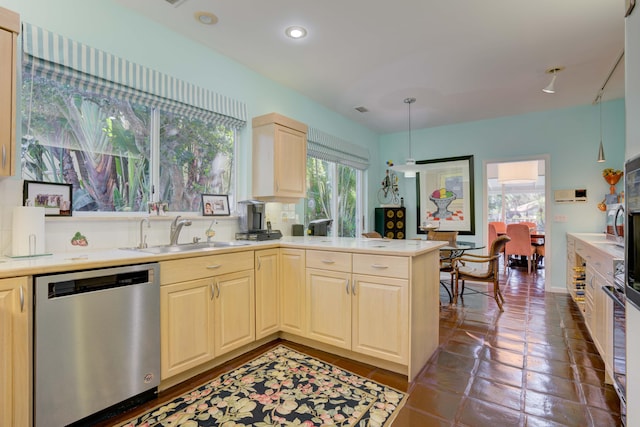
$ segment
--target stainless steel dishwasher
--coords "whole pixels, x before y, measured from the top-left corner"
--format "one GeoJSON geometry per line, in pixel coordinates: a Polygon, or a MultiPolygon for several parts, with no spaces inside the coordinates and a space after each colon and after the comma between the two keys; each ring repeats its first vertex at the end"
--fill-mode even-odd
{"type": "Polygon", "coordinates": [[[73,423],[105,410],[114,409],[131,401],[152,397],[160,381],[160,297],[158,264],[142,264],[34,277],[34,426],[61,426],[73,423]]]}

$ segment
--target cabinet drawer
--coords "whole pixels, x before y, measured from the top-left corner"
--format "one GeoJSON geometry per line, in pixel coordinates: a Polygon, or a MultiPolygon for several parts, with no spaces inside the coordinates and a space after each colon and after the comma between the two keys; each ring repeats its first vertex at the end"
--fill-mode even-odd
{"type": "Polygon", "coordinates": [[[388,277],[403,278],[409,278],[409,257],[387,256],[376,255],[354,254],[353,259],[353,273],[388,277]]]}
{"type": "Polygon", "coordinates": [[[164,261],[160,263],[160,277],[161,285],[197,279],[234,272],[246,270],[254,268],[254,251],[239,252],[215,255],[195,257],[177,260],[164,261]]]}
{"type": "Polygon", "coordinates": [[[306,267],[311,268],[345,272],[351,272],[352,260],[350,253],[334,252],[327,251],[307,250],[306,253],[306,267]]]}

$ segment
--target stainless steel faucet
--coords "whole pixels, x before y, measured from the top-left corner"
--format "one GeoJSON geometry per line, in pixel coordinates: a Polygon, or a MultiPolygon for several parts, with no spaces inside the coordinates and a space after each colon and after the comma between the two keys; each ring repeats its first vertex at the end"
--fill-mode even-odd
{"type": "Polygon", "coordinates": [[[146,217],[141,220],[139,225],[140,229],[140,238],[138,248],[147,248],[146,238],[147,236],[143,234],[143,225],[146,221],[147,225],[147,228],[150,228],[150,223],[149,218],[146,217]]]}
{"type": "Polygon", "coordinates": [[[179,237],[180,232],[183,226],[191,226],[192,221],[187,219],[179,220],[182,217],[179,215],[171,222],[170,239],[170,245],[176,245],[179,237]]]}

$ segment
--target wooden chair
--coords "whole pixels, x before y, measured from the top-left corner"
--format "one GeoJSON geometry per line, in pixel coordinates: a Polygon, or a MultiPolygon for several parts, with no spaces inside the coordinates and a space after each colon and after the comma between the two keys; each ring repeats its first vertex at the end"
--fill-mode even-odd
{"type": "Polygon", "coordinates": [[[362,237],[369,238],[382,238],[382,235],[379,233],[375,231],[369,231],[371,232],[366,232],[362,233],[362,237]]]}
{"type": "MultiPolygon", "coordinates": [[[[453,286],[453,275],[452,252],[448,250],[440,250],[440,272],[449,273],[451,277],[450,284],[451,291],[447,290],[446,284],[441,281],[441,284],[449,294],[451,303],[453,300],[453,295],[454,291],[453,286]]],[[[427,240],[440,241],[447,241],[450,246],[455,246],[457,241],[458,231],[438,231],[430,230],[427,234],[427,240]]]]}
{"type": "MultiPolygon", "coordinates": [[[[462,280],[462,289],[461,296],[464,292],[465,280],[493,283],[493,297],[497,303],[500,311],[503,311],[504,298],[501,292],[499,284],[499,262],[500,254],[503,250],[505,245],[511,240],[507,235],[501,235],[494,240],[490,248],[489,255],[482,255],[466,254],[453,260],[453,274],[455,279],[454,300],[454,304],[457,303],[459,285],[459,281],[462,280]],[[486,268],[479,268],[466,264],[466,262],[477,264],[486,264],[486,268]]],[[[487,295],[489,293],[481,292],[477,292],[487,295]]]]}
{"type": "Polygon", "coordinates": [[[531,243],[531,235],[529,226],[523,223],[507,224],[507,231],[506,235],[510,237],[510,241],[505,245],[505,271],[509,263],[509,256],[513,255],[526,257],[527,261],[527,270],[529,274],[532,270],[532,262],[536,248],[531,243]]]}

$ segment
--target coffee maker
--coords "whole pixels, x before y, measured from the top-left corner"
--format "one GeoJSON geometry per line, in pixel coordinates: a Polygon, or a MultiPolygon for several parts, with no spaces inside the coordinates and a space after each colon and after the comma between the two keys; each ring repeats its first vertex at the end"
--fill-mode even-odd
{"type": "Polygon", "coordinates": [[[267,220],[267,229],[264,228],[265,218],[265,203],[261,201],[252,200],[238,201],[239,213],[239,220],[240,230],[236,235],[236,240],[252,240],[257,241],[277,239],[282,238],[282,233],[278,230],[272,230],[270,222],[267,220]]]}

